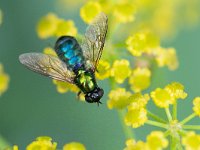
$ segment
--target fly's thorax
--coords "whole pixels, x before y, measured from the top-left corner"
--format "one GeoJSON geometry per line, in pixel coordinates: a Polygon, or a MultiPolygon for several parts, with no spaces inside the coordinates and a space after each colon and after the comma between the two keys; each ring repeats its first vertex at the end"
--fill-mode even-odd
{"type": "Polygon", "coordinates": [[[85,60],[84,59],[82,50],[80,46],[75,38],[70,36],[61,36],[57,41],[55,45],[55,50],[59,58],[64,62],[65,62],[69,70],[74,71],[72,70],[76,70],[83,65],[85,60]]]}
{"type": "Polygon", "coordinates": [[[87,93],[93,91],[95,87],[97,87],[96,81],[94,75],[95,74],[91,71],[89,71],[83,70],[82,69],[78,71],[75,78],[75,82],[76,84],[80,89],[83,93],[87,93]]]}

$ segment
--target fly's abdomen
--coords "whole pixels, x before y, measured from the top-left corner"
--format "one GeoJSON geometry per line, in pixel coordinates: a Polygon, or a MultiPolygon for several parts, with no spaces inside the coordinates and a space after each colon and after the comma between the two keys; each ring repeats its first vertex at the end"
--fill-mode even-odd
{"type": "Polygon", "coordinates": [[[65,62],[69,70],[70,69],[71,71],[75,71],[79,69],[84,63],[84,59],[82,50],[80,46],[75,38],[70,36],[61,36],[57,41],[55,45],[55,50],[59,58],[64,62],[65,62]]]}

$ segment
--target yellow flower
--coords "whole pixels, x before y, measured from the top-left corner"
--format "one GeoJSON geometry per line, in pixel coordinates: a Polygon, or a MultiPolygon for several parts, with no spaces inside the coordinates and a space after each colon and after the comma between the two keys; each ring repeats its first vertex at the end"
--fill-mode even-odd
{"type": "Polygon", "coordinates": [[[132,95],[128,98],[131,99],[129,101],[131,102],[129,106],[131,106],[133,108],[140,108],[145,107],[150,98],[148,94],[141,95],[143,94],[140,93],[136,93],[132,95]]]}
{"type": "Polygon", "coordinates": [[[136,9],[132,3],[133,2],[127,3],[129,2],[122,2],[118,4],[117,3],[114,7],[113,14],[114,15],[118,22],[125,23],[134,21],[134,14],[136,10],[136,9]]]}
{"type": "Polygon", "coordinates": [[[194,104],[193,108],[193,112],[194,111],[196,115],[200,116],[200,97],[196,97],[193,101],[193,106],[194,104]]]}
{"type": "Polygon", "coordinates": [[[182,143],[185,147],[186,150],[200,150],[200,135],[195,134],[195,132],[192,131],[188,132],[185,134],[187,135],[182,138],[182,143]]]}
{"type": "Polygon", "coordinates": [[[126,41],[128,51],[134,56],[140,56],[145,52],[146,44],[146,37],[144,33],[137,33],[132,36],[129,36],[127,40],[126,41]]]}
{"type": "Polygon", "coordinates": [[[57,87],[57,91],[60,93],[65,93],[69,90],[76,93],[80,91],[79,90],[77,86],[73,84],[67,83],[69,82],[64,82],[56,80],[53,80],[53,82],[56,86],[57,87]]]}
{"type": "Polygon", "coordinates": [[[26,149],[27,150],[48,150],[46,149],[51,150],[56,150],[57,143],[53,142],[52,144],[52,139],[49,137],[39,137],[35,140],[37,141],[34,141],[27,146],[26,149]]]}
{"type": "Polygon", "coordinates": [[[76,142],[70,142],[72,143],[65,144],[63,148],[63,150],[86,150],[85,146],[83,144],[76,142]]]}
{"type": "Polygon", "coordinates": [[[102,80],[109,77],[110,75],[110,66],[109,62],[104,60],[100,60],[97,68],[96,77],[101,80],[102,80]]]}
{"type": "Polygon", "coordinates": [[[116,60],[113,65],[111,69],[111,76],[114,77],[115,81],[118,83],[123,83],[123,82],[126,78],[130,76],[131,72],[130,65],[128,60],[123,59],[121,60],[116,60]]]}
{"type": "Polygon", "coordinates": [[[158,107],[165,108],[169,107],[169,104],[173,104],[175,100],[173,96],[165,89],[157,88],[157,89],[151,92],[151,96],[154,102],[158,107]]]}
{"type": "Polygon", "coordinates": [[[2,63],[1,65],[0,63],[0,96],[8,89],[9,79],[9,78],[8,74],[5,73],[3,67],[2,63]]]}
{"type": "Polygon", "coordinates": [[[0,10],[0,26],[2,24],[3,16],[1,9],[0,10]]]}
{"type": "Polygon", "coordinates": [[[143,125],[147,120],[147,111],[146,109],[142,107],[143,108],[136,108],[133,106],[129,105],[128,107],[128,111],[126,115],[125,116],[125,121],[126,125],[131,126],[134,128],[137,128],[143,125]]]}
{"type": "Polygon", "coordinates": [[[178,61],[176,54],[176,50],[173,48],[166,48],[168,49],[163,48],[159,47],[161,48],[157,48],[155,51],[156,55],[155,53],[156,56],[155,57],[157,63],[159,67],[162,67],[166,65],[170,70],[174,70],[177,69],[179,64],[178,61]]]}
{"type": "Polygon", "coordinates": [[[84,22],[85,21],[87,23],[91,23],[95,16],[99,14],[102,10],[101,5],[98,3],[100,2],[90,1],[84,5],[80,10],[80,15],[84,22]]]}
{"type": "Polygon", "coordinates": [[[146,150],[146,145],[143,141],[139,141],[137,142],[133,139],[128,139],[126,142],[126,148],[123,149],[126,150],[146,150]]]}
{"type": "Polygon", "coordinates": [[[128,37],[126,41],[128,51],[134,56],[140,56],[144,53],[153,53],[150,51],[152,51],[157,47],[160,45],[160,41],[157,35],[147,29],[145,30],[144,30],[140,32],[138,32],[133,35],[128,37]]]}
{"type": "Polygon", "coordinates": [[[137,67],[139,68],[134,69],[132,74],[129,79],[129,84],[131,85],[131,89],[135,92],[139,92],[143,90],[148,88],[150,85],[151,71],[147,68],[143,68],[137,67]]]}
{"type": "Polygon", "coordinates": [[[40,38],[44,39],[50,37],[54,35],[57,28],[57,25],[60,19],[53,13],[50,13],[40,19],[37,26],[37,33],[40,38]]]}
{"type": "Polygon", "coordinates": [[[126,107],[130,102],[131,99],[128,98],[131,96],[131,93],[126,91],[124,88],[119,88],[115,90],[111,90],[108,96],[109,98],[108,102],[107,103],[109,109],[113,109],[114,108],[118,109],[122,109],[126,107]]]}
{"type": "Polygon", "coordinates": [[[13,148],[13,150],[18,150],[18,146],[16,145],[14,145],[13,148]]]}
{"type": "Polygon", "coordinates": [[[175,82],[174,82],[170,84],[165,87],[166,91],[167,89],[171,95],[176,99],[185,99],[187,97],[187,93],[185,93],[184,88],[184,87],[181,83],[175,82]]]}
{"type": "Polygon", "coordinates": [[[167,147],[168,145],[168,141],[165,137],[163,132],[159,131],[154,131],[150,133],[151,134],[147,136],[147,143],[148,149],[153,150],[160,150],[167,147]]]}
{"type": "Polygon", "coordinates": [[[56,56],[57,58],[57,55],[55,51],[53,51],[55,50],[49,47],[46,47],[43,51],[44,54],[56,56]]]}
{"type": "Polygon", "coordinates": [[[71,20],[66,20],[60,19],[58,22],[57,27],[55,31],[55,36],[59,37],[64,35],[75,36],[76,36],[77,32],[77,30],[75,26],[73,21],[71,20]]]}

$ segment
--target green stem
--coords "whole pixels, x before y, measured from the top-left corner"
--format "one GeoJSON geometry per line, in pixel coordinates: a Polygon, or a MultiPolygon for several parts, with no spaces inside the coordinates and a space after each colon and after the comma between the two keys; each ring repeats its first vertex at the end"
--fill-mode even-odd
{"type": "Polygon", "coordinates": [[[171,131],[170,130],[166,130],[168,131],[165,131],[164,136],[167,137],[170,135],[171,131]]]}
{"type": "Polygon", "coordinates": [[[162,128],[167,129],[168,129],[168,125],[167,125],[163,123],[158,122],[150,120],[147,120],[145,123],[149,125],[150,125],[162,128]]]}
{"type": "Polygon", "coordinates": [[[183,125],[183,129],[197,130],[200,130],[200,126],[198,125],[183,125]]]}
{"type": "Polygon", "coordinates": [[[175,101],[175,103],[173,105],[173,119],[176,120],[177,120],[177,101],[175,101]]]}
{"type": "Polygon", "coordinates": [[[165,110],[167,117],[170,123],[171,120],[172,122],[172,118],[169,108],[165,108],[165,110]]]}
{"type": "Polygon", "coordinates": [[[166,121],[161,118],[153,113],[149,111],[147,111],[148,116],[149,116],[155,120],[162,123],[166,123],[166,121]]]}
{"type": "Polygon", "coordinates": [[[196,114],[194,113],[190,115],[180,122],[181,125],[183,125],[188,122],[196,116],[196,114]]]}
{"type": "Polygon", "coordinates": [[[118,114],[120,119],[121,124],[123,128],[123,130],[127,139],[132,138],[134,138],[135,137],[133,132],[131,128],[126,125],[125,125],[124,121],[125,111],[123,110],[118,110],[118,114]]]}

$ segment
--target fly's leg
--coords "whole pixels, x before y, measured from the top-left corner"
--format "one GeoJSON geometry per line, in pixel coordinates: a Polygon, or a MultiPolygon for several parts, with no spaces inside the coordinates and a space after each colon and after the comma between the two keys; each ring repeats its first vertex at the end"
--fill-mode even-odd
{"type": "Polygon", "coordinates": [[[80,100],[81,100],[81,94],[82,92],[80,90],[77,94],[77,99],[80,100]]]}

